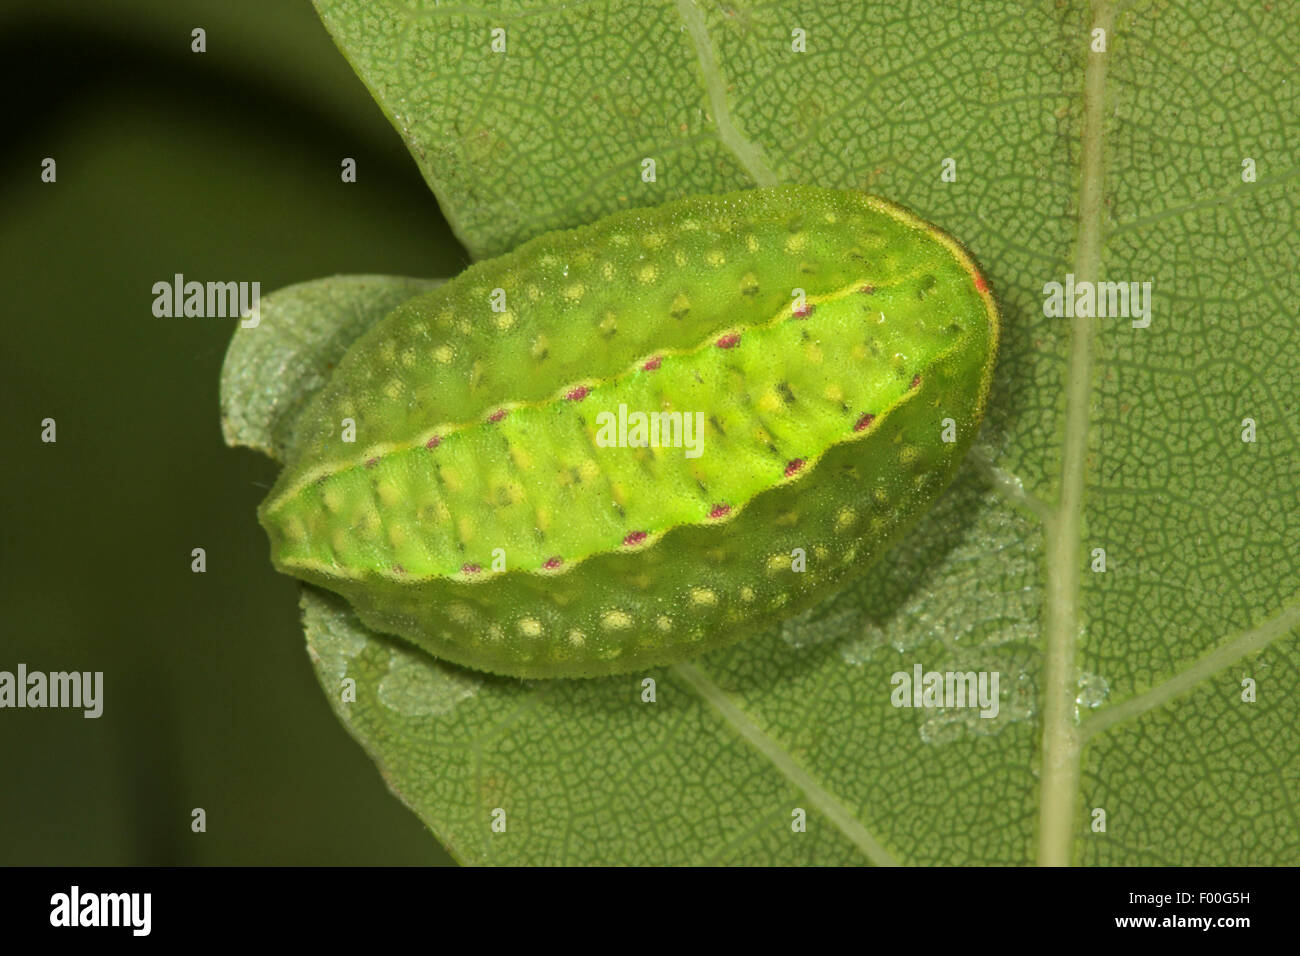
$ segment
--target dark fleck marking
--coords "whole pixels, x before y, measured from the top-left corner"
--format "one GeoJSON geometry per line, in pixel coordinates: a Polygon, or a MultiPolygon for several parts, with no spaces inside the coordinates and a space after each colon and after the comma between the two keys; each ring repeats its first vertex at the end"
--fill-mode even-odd
{"type": "Polygon", "coordinates": [[[797,399],[788,383],[784,381],[777,383],[777,389],[786,405],[792,405],[796,403],[797,399]]]}
{"type": "Polygon", "coordinates": [[[377,465],[379,461],[379,457],[373,457],[366,461],[365,466],[367,469],[373,468],[377,465]]]}
{"type": "Polygon", "coordinates": [[[909,387],[915,389],[920,385],[921,381],[921,376],[918,374],[913,377],[909,387]]]}

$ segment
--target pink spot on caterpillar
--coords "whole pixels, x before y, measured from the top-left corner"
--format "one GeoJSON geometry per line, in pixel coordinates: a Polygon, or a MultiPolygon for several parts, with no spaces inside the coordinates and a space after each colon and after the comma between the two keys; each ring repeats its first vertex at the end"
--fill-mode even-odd
{"type": "Polygon", "coordinates": [[[854,426],[854,432],[860,432],[870,427],[874,421],[876,416],[871,413],[864,413],[857,421],[854,426]]]}
{"type": "Polygon", "coordinates": [[[873,294],[876,290],[874,286],[869,284],[867,284],[860,287],[859,292],[863,294],[869,295],[873,294]]]}
{"type": "Polygon", "coordinates": [[[563,564],[563,559],[558,556],[553,556],[546,561],[543,565],[543,569],[553,570],[559,567],[563,564]]]}
{"type": "Polygon", "coordinates": [[[790,461],[785,468],[784,473],[786,477],[790,477],[800,471],[804,467],[806,463],[805,459],[797,458],[790,461]]]}
{"type": "Polygon", "coordinates": [[[579,386],[568,392],[565,396],[566,400],[573,401],[580,401],[586,397],[591,390],[585,386],[579,386]]]}
{"type": "Polygon", "coordinates": [[[645,371],[653,371],[658,369],[661,365],[662,357],[656,356],[645,362],[642,368],[645,371]]]}
{"type": "Polygon", "coordinates": [[[731,511],[731,506],[724,504],[716,504],[709,513],[709,519],[717,519],[727,516],[731,511]]]}
{"type": "Polygon", "coordinates": [[[628,546],[633,546],[645,540],[648,535],[646,531],[635,531],[628,534],[623,540],[623,545],[628,546]]]}
{"type": "Polygon", "coordinates": [[[715,343],[718,348],[725,349],[729,349],[738,345],[741,339],[741,335],[733,333],[719,338],[715,343]]]}
{"type": "Polygon", "coordinates": [[[433,436],[426,443],[426,448],[431,450],[437,447],[441,443],[442,439],[440,436],[433,436]]]}
{"type": "Polygon", "coordinates": [[[496,423],[503,419],[507,414],[507,409],[498,409],[491,414],[487,420],[491,423],[496,423]]]}
{"type": "Polygon", "coordinates": [[[974,284],[979,292],[983,293],[988,291],[988,286],[983,276],[977,273],[974,277],[974,284]]]}
{"type": "Polygon", "coordinates": [[[379,462],[379,457],[372,457],[365,462],[365,467],[368,469],[374,468],[379,462]]]}
{"type": "Polygon", "coordinates": [[[461,570],[463,574],[470,575],[477,574],[481,572],[480,566],[476,564],[469,563],[462,565],[461,570]]]}
{"type": "Polygon", "coordinates": [[[910,388],[916,388],[920,385],[921,377],[918,373],[912,380],[910,384],[910,388]]]}
{"type": "Polygon", "coordinates": [[[814,304],[807,303],[801,306],[797,306],[792,309],[792,313],[795,318],[804,319],[811,315],[815,308],[814,304]]]}

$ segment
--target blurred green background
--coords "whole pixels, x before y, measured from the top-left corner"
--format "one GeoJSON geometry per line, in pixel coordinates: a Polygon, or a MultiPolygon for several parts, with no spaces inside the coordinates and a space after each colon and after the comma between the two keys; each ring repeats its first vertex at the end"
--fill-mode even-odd
{"type": "Polygon", "coordinates": [[[0,864],[425,864],[451,861],[416,818],[388,793],[378,772],[332,715],[305,653],[294,582],[273,572],[254,510],[276,473],[271,461],[222,445],[217,404],[218,374],[234,324],[230,319],[155,319],[151,286],[179,272],[196,281],[261,281],[263,295],[287,284],[344,272],[452,276],[468,263],[402,144],[331,41],[307,0],[97,3],[32,0],[0,5],[0,68],[10,95],[0,191],[0,273],[3,277],[4,494],[0,497],[0,669],[104,671],[104,715],[95,721],[69,710],[0,710],[0,864]],[[58,444],[40,442],[41,419],[57,419],[58,444]],[[357,159],[358,183],[340,182],[342,158],[357,159]],[[194,547],[207,549],[207,573],[190,572],[194,547]],[[189,51],[194,27],[206,29],[207,53],[189,51]],[[190,832],[194,807],[207,810],[207,833],[190,832]],[[57,160],[57,183],[41,183],[41,161],[57,160]]]}

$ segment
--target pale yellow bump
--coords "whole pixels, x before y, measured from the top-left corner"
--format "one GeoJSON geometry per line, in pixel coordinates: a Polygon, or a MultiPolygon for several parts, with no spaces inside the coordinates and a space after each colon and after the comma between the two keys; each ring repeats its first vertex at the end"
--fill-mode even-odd
{"type": "Polygon", "coordinates": [[[453,323],[455,317],[455,313],[451,308],[441,310],[435,318],[435,322],[439,325],[444,327],[449,326],[453,323]]]}
{"type": "Polygon", "coordinates": [[[827,401],[837,403],[843,400],[844,394],[842,387],[837,383],[831,383],[826,388],[823,394],[827,401]]]}
{"type": "Polygon", "coordinates": [[[836,213],[832,212],[826,212],[823,217],[823,219],[826,224],[833,225],[838,222],[838,217],[836,213]]]}
{"type": "Polygon", "coordinates": [[[705,255],[705,263],[712,267],[720,267],[726,263],[726,256],[721,250],[715,249],[711,249],[705,255]]]}
{"type": "Polygon", "coordinates": [[[881,488],[877,488],[874,493],[873,496],[877,503],[883,506],[887,506],[890,502],[891,498],[887,491],[881,488]]]}
{"type": "Polygon", "coordinates": [[[584,283],[576,282],[570,284],[563,289],[562,294],[565,300],[571,304],[576,304],[581,301],[586,291],[584,283]]]}
{"type": "Polygon", "coordinates": [[[476,530],[472,519],[465,515],[461,515],[457,521],[457,529],[460,539],[465,542],[473,540],[476,530]]]}
{"type": "Polygon", "coordinates": [[[505,636],[504,631],[497,625],[493,624],[488,627],[486,633],[487,638],[493,641],[501,641],[505,636]]]}
{"type": "Polygon", "coordinates": [[[838,529],[844,530],[852,526],[857,520],[857,515],[854,509],[846,507],[837,512],[836,523],[838,529]]]}
{"type": "Polygon", "coordinates": [[[464,336],[469,336],[472,331],[472,326],[469,321],[461,321],[457,323],[456,328],[459,333],[464,336]]]}
{"type": "Polygon", "coordinates": [[[534,458],[528,447],[520,443],[511,443],[510,448],[511,457],[515,466],[522,471],[529,471],[534,467],[535,463],[534,458]]]}
{"type": "Polygon", "coordinates": [[[803,231],[791,234],[786,240],[784,246],[786,252],[793,254],[800,252],[807,246],[807,235],[803,231]]]}
{"type": "Polygon", "coordinates": [[[752,272],[744,274],[740,280],[740,291],[744,294],[754,294],[760,289],[760,284],[757,275],[752,272]]]}
{"type": "Polygon", "coordinates": [[[654,232],[650,232],[644,234],[641,238],[642,244],[649,249],[657,249],[665,244],[665,237],[660,233],[654,232]]]}
{"type": "Polygon", "coordinates": [[[857,558],[858,548],[855,544],[845,552],[845,564],[850,563],[857,558]]]}
{"type": "Polygon", "coordinates": [[[600,475],[600,468],[595,460],[589,458],[583,460],[578,467],[579,473],[584,481],[589,481],[593,480],[600,475]]]}
{"type": "Polygon", "coordinates": [[[748,603],[752,603],[757,595],[751,586],[743,586],[740,591],[740,597],[743,602],[748,603]]]}
{"type": "Polygon", "coordinates": [[[322,492],[322,501],[328,511],[332,514],[337,514],[341,509],[345,502],[344,496],[339,488],[332,484],[326,486],[322,492]]]}
{"type": "Polygon", "coordinates": [[[402,499],[402,492],[393,481],[382,481],[377,484],[376,490],[377,495],[381,503],[387,507],[392,507],[398,504],[402,499]]]}
{"type": "Polygon", "coordinates": [[[393,548],[398,549],[402,548],[408,540],[409,536],[404,526],[398,523],[393,523],[388,525],[387,530],[387,536],[389,541],[393,548]]]}
{"type": "Polygon", "coordinates": [[[889,522],[884,516],[877,516],[871,520],[871,526],[873,533],[878,534],[882,533],[888,526],[889,522]]]}
{"type": "Polygon", "coordinates": [[[830,554],[829,550],[823,545],[816,545],[813,549],[814,556],[820,561],[824,561],[828,559],[830,554]]]}
{"type": "Polygon", "coordinates": [[[774,609],[780,608],[784,606],[789,602],[790,596],[789,592],[781,592],[774,597],[771,602],[770,607],[774,609]]]}
{"type": "Polygon", "coordinates": [[[904,465],[909,465],[915,463],[920,457],[920,450],[918,446],[912,445],[906,445],[899,454],[900,463],[904,465]]]}
{"type": "Polygon", "coordinates": [[[535,523],[538,530],[544,533],[550,530],[553,520],[553,512],[547,507],[543,506],[539,506],[536,511],[535,516],[535,523]]]}
{"type": "Polygon", "coordinates": [[[284,531],[286,536],[292,539],[299,540],[306,537],[306,529],[304,524],[300,517],[296,515],[290,515],[284,519],[284,531]]]}
{"type": "Polygon", "coordinates": [[[810,364],[819,365],[823,363],[824,357],[820,344],[813,342],[807,345],[804,350],[806,359],[810,364]]]}
{"type": "Polygon", "coordinates": [[[416,360],[416,355],[414,349],[407,348],[402,352],[400,361],[403,366],[409,368],[414,367],[416,360]]]}
{"type": "Polygon", "coordinates": [[[779,515],[775,522],[778,526],[792,526],[798,522],[799,516],[797,509],[779,515]]]}
{"type": "Polygon", "coordinates": [[[569,643],[576,647],[580,647],[585,643],[586,637],[584,633],[581,630],[575,629],[569,632],[568,637],[569,643]]]}
{"type": "Polygon", "coordinates": [[[692,604],[703,606],[716,606],[717,602],[717,594],[712,589],[704,588],[694,588],[690,591],[692,604]]]}
{"type": "Polygon", "coordinates": [[[768,558],[767,563],[768,570],[773,571],[789,570],[791,567],[791,558],[789,554],[783,553],[775,553],[768,558]]]}
{"type": "Polygon", "coordinates": [[[679,267],[684,267],[687,263],[687,257],[684,251],[679,249],[674,252],[674,263],[679,267]]]}
{"type": "Polygon", "coordinates": [[[444,466],[440,468],[439,472],[449,492],[453,493],[458,493],[462,491],[464,487],[464,481],[459,469],[452,467],[444,466]]]}
{"type": "Polygon", "coordinates": [[[619,630],[626,629],[632,626],[633,621],[631,616],[622,610],[613,610],[604,614],[601,619],[602,626],[609,630],[619,630]]]}
{"type": "Polygon", "coordinates": [[[401,397],[405,389],[404,384],[400,379],[394,378],[388,381],[384,388],[385,395],[390,399],[395,400],[401,397]]]}
{"type": "Polygon", "coordinates": [[[643,284],[652,284],[658,277],[659,271],[657,266],[652,263],[646,263],[638,270],[637,277],[643,284]]]}
{"type": "Polygon", "coordinates": [[[623,246],[627,245],[630,241],[630,239],[626,234],[617,233],[609,235],[609,242],[614,245],[623,246]]]}
{"type": "Polygon", "coordinates": [[[612,334],[617,328],[618,323],[615,314],[611,311],[607,311],[598,328],[606,335],[612,334]]]}
{"type": "Polygon", "coordinates": [[[659,615],[656,620],[656,624],[659,630],[666,632],[670,631],[672,627],[672,621],[667,615],[659,615]]]}
{"type": "Polygon", "coordinates": [[[868,351],[865,345],[861,343],[857,343],[851,351],[852,358],[859,361],[865,360],[868,355],[868,351]]]}
{"type": "Polygon", "coordinates": [[[349,535],[346,531],[340,530],[333,533],[331,537],[331,545],[336,554],[347,552],[351,546],[351,539],[349,535]]]}
{"type": "Polygon", "coordinates": [[[760,396],[758,403],[758,407],[760,411],[768,413],[774,412],[780,409],[783,403],[781,397],[775,390],[769,389],[760,396]]]}
{"type": "Polygon", "coordinates": [[[512,311],[507,311],[496,314],[494,320],[496,326],[499,331],[507,331],[514,326],[516,319],[512,311]]]}
{"type": "Polygon", "coordinates": [[[520,619],[517,623],[518,629],[523,636],[531,638],[536,638],[542,635],[542,626],[540,622],[534,618],[528,617],[520,619]]]}
{"type": "Polygon", "coordinates": [[[462,603],[456,602],[448,606],[447,611],[449,617],[454,621],[462,625],[470,625],[474,619],[473,613],[469,607],[462,603]]]}
{"type": "Polygon", "coordinates": [[[604,279],[609,280],[613,280],[616,275],[616,270],[614,264],[611,262],[606,261],[601,268],[601,273],[604,279]]]}
{"type": "Polygon", "coordinates": [[[542,255],[538,260],[538,265],[543,269],[561,265],[559,258],[550,254],[542,255]]]}
{"type": "Polygon", "coordinates": [[[545,335],[539,335],[533,342],[531,348],[531,356],[536,360],[538,359],[549,350],[549,343],[545,335]]]}
{"type": "Polygon", "coordinates": [[[684,232],[697,231],[701,228],[701,224],[697,220],[691,219],[686,219],[678,224],[679,229],[684,232]]]}
{"type": "Polygon", "coordinates": [[[689,312],[691,305],[689,297],[684,293],[679,293],[674,299],[670,306],[670,312],[674,317],[679,318],[689,312]]]}
{"type": "Polygon", "coordinates": [[[435,349],[433,354],[436,361],[442,364],[450,364],[454,357],[454,350],[449,346],[444,344],[435,349]]]}
{"type": "Polygon", "coordinates": [[[750,234],[745,237],[746,250],[752,253],[758,251],[759,247],[759,242],[756,236],[750,234]]]}
{"type": "Polygon", "coordinates": [[[380,357],[388,364],[392,364],[396,358],[396,350],[395,343],[392,339],[388,339],[381,344],[378,350],[380,357]]]}

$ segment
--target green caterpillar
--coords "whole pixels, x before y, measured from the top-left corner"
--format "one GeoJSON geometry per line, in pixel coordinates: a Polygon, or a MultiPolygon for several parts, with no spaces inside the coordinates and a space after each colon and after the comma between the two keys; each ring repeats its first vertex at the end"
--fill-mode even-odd
{"type": "Polygon", "coordinates": [[[542,236],[398,307],[354,344],[305,412],[285,469],[259,512],[277,569],[342,594],[370,628],[402,636],[435,656],[473,668],[522,677],[585,677],[671,662],[723,644],[829,594],[881,554],[946,487],[980,425],[1000,331],[995,303],[974,263],[952,238],[894,205],[857,192],[786,186],[681,200],[651,209],[623,211],[586,227],[542,236]]]}

